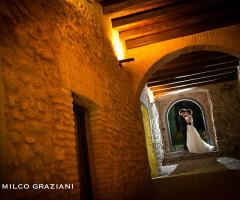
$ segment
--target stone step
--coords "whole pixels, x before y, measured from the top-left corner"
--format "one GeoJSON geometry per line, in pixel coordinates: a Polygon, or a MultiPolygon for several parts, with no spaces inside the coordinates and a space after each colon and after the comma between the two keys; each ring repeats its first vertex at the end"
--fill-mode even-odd
{"type": "Polygon", "coordinates": [[[218,151],[214,151],[212,152],[205,153],[199,154],[197,154],[185,152],[178,152],[168,153],[166,157],[164,157],[163,161],[163,165],[173,164],[178,162],[181,161],[186,160],[190,160],[206,158],[213,157],[222,156],[223,154],[218,151]]]}
{"type": "Polygon", "coordinates": [[[166,153],[165,152],[164,157],[170,157],[184,155],[189,154],[189,152],[187,151],[178,151],[176,152],[172,152],[166,153]]]}

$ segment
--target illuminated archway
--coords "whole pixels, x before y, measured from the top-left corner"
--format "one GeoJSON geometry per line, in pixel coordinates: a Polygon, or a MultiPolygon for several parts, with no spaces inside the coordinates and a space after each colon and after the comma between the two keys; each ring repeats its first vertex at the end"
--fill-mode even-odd
{"type": "MultiPolygon", "coordinates": [[[[195,46],[189,46],[172,52],[162,57],[162,58],[155,62],[155,64],[150,68],[147,71],[144,75],[138,88],[137,92],[141,92],[143,87],[146,83],[149,77],[149,75],[153,73],[164,65],[164,64],[169,62],[182,55],[185,54],[197,51],[213,51],[217,52],[226,53],[239,57],[240,53],[240,48],[239,51],[235,47],[235,51],[224,47],[216,45],[217,46],[211,45],[197,45],[195,46]]],[[[213,127],[211,127],[211,132],[210,137],[206,138],[209,140],[207,142],[218,146],[216,141],[216,130],[214,125],[213,127]]],[[[208,93],[207,91],[206,94],[208,96],[209,102],[211,108],[209,110],[210,114],[210,116],[208,112],[207,126],[210,123],[214,124],[212,105],[211,98],[208,93]]],[[[223,147],[223,142],[222,138],[226,136],[221,132],[218,137],[222,139],[219,146],[219,150],[224,149],[225,152],[225,149],[223,147]]],[[[219,119],[217,122],[218,126],[220,124],[219,119]]],[[[163,126],[163,131],[164,133],[165,129],[163,126]]],[[[217,132],[220,131],[218,127],[217,132]]],[[[215,103],[215,109],[217,105],[215,103]]],[[[167,152],[169,152],[168,149],[167,152]]]]}
{"type": "Polygon", "coordinates": [[[179,129],[179,123],[178,118],[179,120],[179,114],[178,114],[180,109],[185,108],[191,109],[193,112],[194,125],[195,127],[198,131],[202,139],[206,141],[207,143],[211,144],[210,137],[209,138],[208,128],[207,128],[204,114],[202,106],[197,102],[191,99],[180,99],[172,103],[168,109],[166,114],[166,118],[168,126],[168,132],[170,143],[171,152],[172,151],[182,151],[183,149],[183,140],[182,135],[179,129]]]}
{"type": "Polygon", "coordinates": [[[193,45],[195,46],[190,46],[184,47],[180,49],[173,51],[159,58],[146,72],[142,77],[137,87],[136,95],[137,99],[137,102],[140,97],[143,89],[147,81],[151,74],[152,74],[158,69],[159,69],[165,64],[171,61],[184,54],[185,54],[197,51],[215,51],[225,53],[238,57],[240,57],[240,48],[238,49],[230,49],[226,47],[218,45],[193,45]]]}

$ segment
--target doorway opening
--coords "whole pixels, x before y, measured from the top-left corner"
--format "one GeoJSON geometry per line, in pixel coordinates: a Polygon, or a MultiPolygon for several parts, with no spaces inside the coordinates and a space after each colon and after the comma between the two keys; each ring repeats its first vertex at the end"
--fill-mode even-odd
{"type": "Polygon", "coordinates": [[[89,158],[88,143],[87,133],[86,122],[86,114],[87,110],[84,108],[74,103],[73,108],[75,120],[77,145],[79,167],[78,168],[79,172],[80,186],[80,199],[85,199],[92,200],[93,198],[92,184],[91,177],[90,162],[89,158]]]}
{"type": "Polygon", "coordinates": [[[179,115],[179,110],[183,108],[187,108],[192,110],[194,114],[193,115],[194,125],[200,135],[200,136],[203,140],[209,144],[211,144],[210,138],[207,129],[203,110],[199,104],[192,100],[188,99],[182,99],[173,103],[168,110],[167,114],[168,130],[171,148],[172,153],[173,152],[178,151],[183,151],[183,140],[181,132],[180,134],[179,115]]]}
{"type": "Polygon", "coordinates": [[[142,80],[145,85],[140,96],[140,102],[147,106],[152,129],[152,148],[155,153],[155,157],[162,161],[159,166],[160,176],[166,176],[189,173],[198,172],[205,169],[205,163],[210,163],[206,170],[215,169],[217,170],[221,168],[216,158],[223,153],[235,155],[239,150],[237,141],[233,140],[231,136],[237,137],[237,132],[239,124],[235,123],[232,116],[236,116],[236,110],[239,110],[238,98],[239,90],[239,82],[237,81],[239,58],[222,52],[200,50],[201,48],[190,49],[186,48],[165,56],[154,64],[148,71],[142,80]],[[179,108],[188,108],[193,110],[194,125],[203,140],[207,143],[215,147],[214,151],[194,154],[187,151],[183,151],[182,139],[182,135],[179,130],[178,117],[179,108]],[[157,132],[161,139],[162,145],[155,143],[155,133],[153,128],[158,127],[159,131],[157,132]],[[158,120],[153,120],[155,115],[151,108],[152,104],[156,105],[158,120]],[[147,91],[147,95],[150,100],[150,104],[143,98],[145,91],[147,91]],[[233,147],[232,142],[235,146],[230,150],[229,146],[233,147]],[[162,151],[158,151],[161,147],[162,151]]]}

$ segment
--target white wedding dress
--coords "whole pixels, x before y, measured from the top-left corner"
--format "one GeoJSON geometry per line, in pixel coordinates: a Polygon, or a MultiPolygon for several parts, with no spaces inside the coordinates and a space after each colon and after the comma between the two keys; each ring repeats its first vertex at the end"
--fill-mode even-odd
{"type": "Polygon", "coordinates": [[[193,119],[191,115],[189,115],[184,119],[188,122],[186,123],[190,123],[191,121],[191,125],[187,125],[187,147],[189,152],[192,153],[204,153],[209,152],[214,150],[214,146],[212,146],[208,144],[203,140],[201,138],[198,132],[194,126],[193,125],[193,119]]]}

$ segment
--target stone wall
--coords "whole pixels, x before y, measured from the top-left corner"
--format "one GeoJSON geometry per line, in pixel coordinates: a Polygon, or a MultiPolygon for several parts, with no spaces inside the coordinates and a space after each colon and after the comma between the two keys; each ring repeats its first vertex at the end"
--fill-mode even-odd
{"type": "Polygon", "coordinates": [[[238,66],[238,89],[239,99],[240,97],[240,66],[238,66]]]}
{"type": "Polygon", "coordinates": [[[159,114],[157,106],[155,102],[152,102],[150,105],[151,112],[150,113],[150,117],[152,120],[152,128],[153,136],[152,134],[153,140],[153,148],[155,149],[157,162],[158,164],[159,172],[159,174],[162,169],[162,164],[164,156],[164,152],[162,138],[161,127],[159,121],[159,114]]]}
{"type": "MultiPolygon", "coordinates": [[[[159,115],[155,102],[150,102],[150,95],[148,92],[147,87],[145,87],[141,95],[140,100],[143,105],[147,108],[150,121],[150,127],[151,125],[150,134],[151,142],[149,143],[148,150],[149,157],[150,158],[151,156],[152,160],[149,161],[152,162],[152,171],[155,170],[152,173],[152,176],[157,176],[160,174],[161,170],[164,152],[163,148],[162,139],[162,135],[160,129],[159,119],[159,115]],[[149,152],[149,151],[153,151],[151,152],[149,152]]],[[[146,135],[146,131],[145,129],[145,133],[146,135]]]]}
{"type": "Polygon", "coordinates": [[[162,134],[163,138],[164,148],[166,152],[171,152],[170,145],[166,115],[167,111],[171,104],[178,100],[183,99],[189,99],[193,100],[197,102],[202,106],[204,113],[206,121],[206,125],[210,136],[211,142],[216,145],[221,152],[230,152],[235,153],[239,152],[238,147],[240,143],[239,128],[239,120],[240,104],[239,98],[237,93],[238,89],[237,81],[228,81],[223,83],[211,84],[206,86],[202,86],[192,90],[179,93],[175,94],[171,94],[166,96],[157,96],[155,101],[159,103],[160,122],[162,129],[162,134]]]}
{"type": "Polygon", "coordinates": [[[151,177],[155,177],[159,175],[156,156],[155,155],[155,149],[153,147],[152,137],[151,124],[149,116],[149,113],[147,107],[142,104],[141,106],[143,122],[145,134],[147,149],[148,156],[149,166],[151,170],[151,177]]]}
{"type": "Polygon", "coordinates": [[[238,84],[237,80],[235,81],[230,81],[217,84],[209,85],[208,87],[204,86],[209,90],[210,97],[212,102],[214,123],[216,129],[216,133],[218,141],[218,146],[220,151],[225,152],[231,152],[236,153],[238,156],[240,152],[239,146],[240,144],[240,137],[239,133],[240,125],[240,120],[239,116],[240,110],[240,98],[237,93],[238,93],[238,84]]]}
{"type": "Polygon", "coordinates": [[[95,199],[139,199],[145,194],[144,189],[150,179],[150,173],[147,160],[146,147],[141,119],[135,108],[135,100],[130,83],[130,76],[124,69],[119,67],[109,41],[105,36],[102,26],[100,9],[98,5],[86,0],[72,1],[67,2],[63,1],[3,0],[0,4],[0,53],[4,95],[1,90],[1,97],[4,101],[4,119],[6,127],[3,144],[3,157],[1,165],[7,170],[5,180],[9,183],[74,183],[75,190],[71,191],[15,191],[8,194],[14,198],[49,199],[79,199],[79,188],[77,149],[73,108],[73,93],[79,103],[86,107],[89,111],[90,117],[90,155],[94,195],[95,199]]]}

